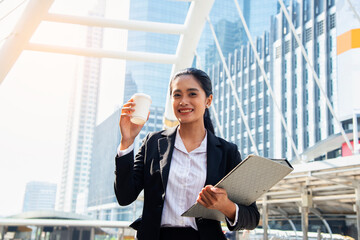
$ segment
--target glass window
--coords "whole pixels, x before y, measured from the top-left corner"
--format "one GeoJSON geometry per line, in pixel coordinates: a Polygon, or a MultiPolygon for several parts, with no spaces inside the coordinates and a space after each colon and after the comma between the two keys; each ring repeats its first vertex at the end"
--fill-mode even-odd
{"type": "Polygon", "coordinates": [[[332,29],[336,27],[336,17],[335,13],[333,14],[331,14],[330,17],[329,21],[330,29],[332,29]]]}

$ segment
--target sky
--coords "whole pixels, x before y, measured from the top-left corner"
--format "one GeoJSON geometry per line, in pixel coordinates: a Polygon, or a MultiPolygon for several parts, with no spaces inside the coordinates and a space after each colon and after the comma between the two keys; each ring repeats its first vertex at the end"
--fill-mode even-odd
{"type": "MultiPolygon", "coordinates": [[[[26,184],[31,181],[42,181],[58,183],[60,178],[63,157],[64,143],[68,109],[72,87],[77,75],[77,66],[82,62],[82,57],[62,54],[57,54],[27,51],[24,50],[0,86],[0,211],[0,216],[6,216],[21,213],[26,184]]],[[[103,59],[103,65],[100,89],[98,116],[97,123],[101,122],[113,112],[115,108],[122,105],[122,99],[123,77],[125,69],[125,61],[114,59],[103,59]]],[[[85,47],[85,37],[86,27],[74,25],[42,22],[32,38],[31,42],[80,47],[85,47]]],[[[0,4],[0,49],[8,35],[19,18],[29,0],[2,0],[0,4]],[[8,16],[4,18],[6,14],[22,2],[25,2],[8,16]]],[[[95,0],[55,0],[49,12],[77,15],[85,15],[95,5],[95,0]]],[[[105,29],[104,48],[108,50],[125,50],[127,33],[125,30],[105,29]]],[[[127,1],[108,0],[108,5],[106,17],[113,19],[126,19],[128,15],[128,5],[127,1]]]]}

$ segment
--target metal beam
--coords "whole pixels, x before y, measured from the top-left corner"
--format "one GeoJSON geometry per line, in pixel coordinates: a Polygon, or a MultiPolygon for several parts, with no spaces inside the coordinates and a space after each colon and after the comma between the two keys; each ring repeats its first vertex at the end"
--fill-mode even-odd
{"type": "Polygon", "coordinates": [[[180,24],[163,23],[146,21],[128,20],[119,20],[109,19],[97,17],[81,16],[77,16],[61,14],[48,13],[44,16],[44,20],[47,21],[62,23],[76,24],[88,26],[93,26],[107,28],[114,28],[131,30],[138,31],[153,32],[167,34],[178,34],[176,35],[184,34],[186,30],[184,25],[180,24]]]}
{"type": "MultiPolygon", "coordinates": [[[[176,54],[177,58],[177,62],[172,66],[171,76],[181,69],[191,66],[193,61],[196,49],[202,33],[202,31],[206,21],[206,18],[209,14],[215,0],[198,0],[192,2],[189,9],[184,25],[186,29],[184,34],[180,38],[176,54]]],[[[165,127],[171,127],[176,124],[177,124],[177,120],[173,112],[171,104],[169,91],[167,91],[167,94],[165,110],[164,121],[165,127]]]]}
{"type": "Polygon", "coordinates": [[[322,215],[318,210],[314,208],[310,208],[310,211],[318,217],[320,218],[320,219],[324,224],[327,229],[329,234],[330,234],[330,239],[332,239],[332,231],[330,226],[326,220],[326,219],[322,217],[322,215]]]}
{"type": "Polygon", "coordinates": [[[53,3],[54,0],[30,0],[23,13],[21,17],[17,23],[13,31],[10,35],[5,41],[0,51],[0,85],[18,58],[31,37],[39,25],[45,15],[53,3]]]}
{"type": "Polygon", "coordinates": [[[0,219],[0,226],[28,226],[26,225],[33,226],[61,226],[84,227],[96,227],[113,228],[128,227],[131,223],[132,222],[124,221],[109,221],[87,220],[65,220],[45,219],[0,219]]]}
{"type": "Polygon", "coordinates": [[[65,54],[69,54],[89,57],[110,58],[129,60],[133,61],[150,62],[166,64],[174,64],[176,61],[176,55],[153,53],[142,52],[120,51],[112,51],[100,49],[90,48],[85,48],[61,46],[52,45],[35,43],[30,43],[24,48],[27,50],[47,52],[65,54]]]}
{"type": "Polygon", "coordinates": [[[292,220],[289,218],[287,212],[278,206],[277,207],[276,209],[271,209],[278,212],[288,221],[291,226],[293,230],[295,235],[295,239],[297,240],[298,238],[296,227],[292,220]]]}
{"type": "Polygon", "coordinates": [[[288,140],[290,139],[291,146],[295,154],[298,161],[301,161],[301,157],[295,143],[291,133],[288,127],[282,112],[279,104],[276,99],[275,95],[272,89],[272,86],[265,71],[264,66],[259,56],[258,52],[249,30],[248,25],[245,20],[243,13],[238,2],[238,0],[234,0],[235,5],[243,26],[246,34],[248,38],[249,43],[253,51],[253,53],[261,73],[266,84],[268,88],[269,93],[273,101],[275,107],[280,117],[282,125],[285,130],[287,134],[288,140]]]}
{"type": "Polygon", "coordinates": [[[211,22],[209,17],[207,17],[207,21],[208,23],[214,39],[217,50],[221,60],[229,83],[232,90],[233,96],[234,97],[237,104],[239,111],[240,109],[240,114],[241,118],[243,121],[241,122],[245,125],[246,131],[247,133],[253,148],[256,155],[259,155],[258,149],[252,133],[249,126],[247,117],[246,117],[242,108],[242,105],[237,93],[237,91],[235,88],[231,74],[224,57],[220,44],[216,35],[215,30],[211,22]]]}

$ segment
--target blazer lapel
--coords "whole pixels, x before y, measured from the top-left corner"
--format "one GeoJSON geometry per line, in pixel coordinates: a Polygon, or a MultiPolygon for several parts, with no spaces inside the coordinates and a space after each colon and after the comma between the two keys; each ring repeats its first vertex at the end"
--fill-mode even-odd
{"type": "Polygon", "coordinates": [[[166,191],[166,187],[167,185],[170,167],[171,160],[174,147],[176,133],[177,127],[165,130],[162,134],[164,137],[158,139],[158,146],[160,169],[161,176],[164,189],[164,193],[166,191]]]}
{"type": "Polygon", "coordinates": [[[207,174],[206,178],[205,185],[213,185],[217,183],[218,181],[219,176],[218,170],[220,165],[222,161],[222,151],[220,147],[221,145],[220,141],[218,140],[216,136],[209,131],[207,131],[208,136],[207,143],[207,174]]]}

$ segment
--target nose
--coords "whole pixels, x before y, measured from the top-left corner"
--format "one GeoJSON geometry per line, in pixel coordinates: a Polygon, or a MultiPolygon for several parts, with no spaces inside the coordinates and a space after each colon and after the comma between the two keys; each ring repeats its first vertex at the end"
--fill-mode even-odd
{"type": "Polygon", "coordinates": [[[188,100],[186,96],[184,96],[181,100],[179,105],[182,107],[188,105],[188,100]]]}
{"type": "Polygon", "coordinates": [[[180,104],[181,107],[188,105],[183,101],[181,101],[180,104]]]}

